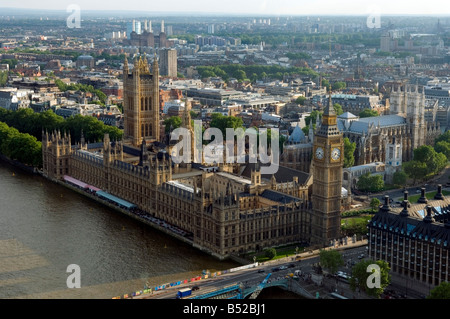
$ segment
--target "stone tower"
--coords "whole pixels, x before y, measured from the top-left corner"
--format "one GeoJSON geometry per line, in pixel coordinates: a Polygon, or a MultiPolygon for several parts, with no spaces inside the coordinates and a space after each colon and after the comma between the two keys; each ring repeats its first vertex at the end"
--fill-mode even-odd
{"type": "Polygon", "coordinates": [[[70,175],[70,169],[69,160],[72,152],[71,145],[71,140],[70,133],[61,135],[61,131],[55,131],[52,133],[42,132],[42,145],[43,167],[43,173],[50,178],[59,180],[63,178],[64,175],[70,175]]]}
{"type": "Polygon", "coordinates": [[[342,181],[342,174],[344,159],[344,150],[343,135],[339,130],[337,124],[337,117],[332,104],[330,92],[329,102],[324,111],[320,128],[318,128],[314,136],[312,174],[313,172],[312,203],[311,234],[311,244],[324,245],[328,246],[331,240],[340,237],[340,224],[342,181]]]}
{"type": "Polygon", "coordinates": [[[411,134],[411,148],[414,149],[422,145],[426,144],[426,137],[427,125],[425,122],[425,96],[424,91],[420,92],[417,85],[406,85],[402,88],[398,88],[396,91],[393,87],[390,98],[390,114],[396,114],[400,116],[405,117],[411,134]]]}
{"type": "Polygon", "coordinates": [[[139,59],[135,59],[132,72],[130,73],[127,59],[125,58],[123,70],[124,112],[124,142],[138,148],[144,139],[148,142],[160,141],[159,98],[159,68],[156,56],[155,57],[151,71],[146,58],[139,57],[139,59]]]}

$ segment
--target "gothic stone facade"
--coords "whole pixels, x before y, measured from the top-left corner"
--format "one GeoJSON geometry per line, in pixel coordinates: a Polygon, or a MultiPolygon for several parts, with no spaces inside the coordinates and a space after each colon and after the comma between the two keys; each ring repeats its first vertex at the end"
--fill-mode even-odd
{"type": "Polygon", "coordinates": [[[154,217],[159,218],[192,234],[193,245],[221,259],[226,258],[232,254],[261,250],[266,247],[272,247],[291,243],[308,242],[310,237],[311,217],[309,210],[308,194],[311,180],[302,185],[293,175],[292,181],[282,184],[262,179],[259,169],[252,170],[250,179],[224,172],[209,172],[198,170],[183,173],[179,180],[173,173],[173,166],[170,156],[163,152],[149,152],[147,143],[142,143],[140,149],[130,147],[121,142],[111,141],[106,134],[103,143],[87,144],[83,142],[74,146],[70,146],[70,137],[55,133],[44,133],[43,146],[44,176],[54,180],[62,180],[67,175],[91,185],[136,205],[138,209],[154,217]],[[133,160],[138,153],[139,160],[133,160]],[[129,150],[134,150],[133,154],[128,154],[129,150]]]}

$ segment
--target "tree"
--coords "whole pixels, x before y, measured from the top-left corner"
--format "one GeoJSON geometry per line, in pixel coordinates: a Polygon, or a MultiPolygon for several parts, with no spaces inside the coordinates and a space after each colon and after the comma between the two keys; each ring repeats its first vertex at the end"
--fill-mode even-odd
{"type": "Polygon", "coordinates": [[[4,87],[8,79],[8,71],[2,71],[4,72],[0,72],[0,86],[4,87]]]}
{"type": "Polygon", "coordinates": [[[360,118],[371,117],[379,116],[379,113],[375,110],[369,109],[365,109],[359,113],[359,116],[360,118]]]}
{"type": "Polygon", "coordinates": [[[420,180],[425,178],[427,174],[427,168],[426,164],[415,160],[411,160],[413,161],[405,162],[402,166],[404,171],[409,177],[413,179],[413,183],[416,184],[416,180],[420,180]]]}
{"type": "Polygon", "coordinates": [[[376,209],[380,206],[381,202],[378,198],[372,198],[371,203],[370,201],[370,206],[372,209],[372,211],[378,210],[376,209]]]}
{"type": "Polygon", "coordinates": [[[166,133],[170,133],[172,129],[173,130],[180,127],[182,123],[180,116],[172,116],[164,120],[165,130],[166,133]]]}
{"type": "Polygon", "coordinates": [[[269,259],[272,259],[276,257],[277,253],[275,248],[268,248],[267,249],[266,248],[264,252],[265,256],[269,259]]]}
{"type": "Polygon", "coordinates": [[[325,250],[323,249],[319,251],[320,264],[321,266],[326,269],[332,274],[336,273],[339,267],[344,265],[344,260],[341,253],[338,251],[333,249],[329,250],[325,250]]]}
{"type": "Polygon", "coordinates": [[[243,70],[236,70],[233,74],[234,77],[239,81],[244,81],[247,77],[246,72],[243,70]]]}
{"type": "Polygon", "coordinates": [[[367,234],[367,226],[369,219],[365,217],[361,218],[346,218],[342,221],[341,228],[341,232],[343,236],[363,235],[367,234]]]}
{"type": "Polygon", "coordinates": [[[352,269],[352,276],[349,281],[350,287],[354,291],[358,288],[366,293],[370,296],[379,298],[383,292],[386,287],[390,284],[391,278],[389,272],[390,268],[387,262],[383,260],[379,260],[375,261],[369,259],[363,260],[356,264],[352,269]],[[379,272],[378,275],[375,269],[379,267],[379,272]]]}
{"type": "Polygon", "coordinates": [[[299,96],[295,101],[295,103],[300,105],[304,105],[306,100],[306,97],[303,96],[299,96]]]}
{"type": "Polygon", "coordinates": [[[373,175],[369,173],[366,173],[360,177],[357,183],[357,187],[359,191],[360,190],[364,192],[378,192],[383,190],[384,188],[384,181],[382,176],[380,175],[373,175]]]}
{"type": "Polygon", "coordinates": [[[324,87],[330,87],[330,84],[328,80],[323,78],[321,82],[321,86],[324,87]]]}
{"type": "MultiPolygon", "coordinates": [[[[429,145],[422,145],[414,150],[413,162],[418,162],[409,165],[414,166],[420,166],[421,170],[420,174],[421,178],[425,178],[432,175],[436,174],[443,170],[447,164],[447,157],[442,153],[437,153],[433,147],[429,145]]],[[[412,167],[407,166],[405,167],[405,171],[412,179],[418,173],[411,170],[412,167]]]]}
{"type": "Polygon", "coordinates": [[[443,281],[445,282],[441,282],[441,284],[435,287],[431,290],[429,296],[428,294],[427,299],[450,299],[450,283],[443,281]]]}
{"type": "Polygon", "coordinates": [[[435,144],[434,148],[437,153],[441,153],[445,155],[447,158],[447,160],[450,160],[450,142],[448,142],[444,140],[440,140],[435,144]]]}
{"type": "Polygon", "coordinates": [[[446,131],[446,132],[438,136],[435,140],[435,144],[439,142],[440,141],[444,141],[450,143],[450,131],[446,131]]]}
{"type": "Polygon", "coordinates": [[[339,103],[335,103],[333,106],[337,116],[341,115],[342,113],[343,115],[343,110],[341,105],[339,103]]]}
{"type": "Polygon", "coordinates": [[[351,143],[348,137],[344,138],[344,168],[351,167],[354,165],[355,160],[354,153],[356,148],[356,144],[355,142],[351,143]]]}
{"type": "Polygon", "coordinates": [[[311,123],[315,125],[316,121],[317,121],[317,117],[319,117],[319,120],[322,116],[322,112],[315,110],[311,112],[309,116],[305,117],[305,123],[308,127],[311,123]]]}
{"type": "Polygon", "coordinates": [[[401,171],[396,171],[393,175],[393,181],[394,185],[397,185],[402,186],[406,184],[407,179],[407,175],[404,170],[399,170],[401,171]]]}
{"type": "Polygon", "coordinates": [[[332,88],[333,91],[338,91],[343,89],[346,88],[346,83],[341,81],[336,81],[338,82],[333,83],[332,88]]]}
{"type": "Polygon", "coordinates": [[[232,128],[234,129],[243,127],[243,122],[242,118],[231,116],[226,116],[219,113],[213,113],[211,117],[212,118],[210,124],[211,127],[213,127],[217,128],[221,130],[224,137],[226,137],[226,128],[232,128]]]}

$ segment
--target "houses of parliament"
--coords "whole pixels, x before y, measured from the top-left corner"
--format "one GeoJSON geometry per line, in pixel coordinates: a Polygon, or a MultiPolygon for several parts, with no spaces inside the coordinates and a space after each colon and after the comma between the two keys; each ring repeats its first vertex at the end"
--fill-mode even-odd
{"type": "MultiPolygon", "coordinates": [[[[144,58],[136,58],[131,71],[126,59],[123,71],[124,103],[124,135],[121,141],[111,141],[107,134],[101,143],[86,143],[83,137],[76,145],[71,145],[71,135],[59,132],[44,132],[42,141],[43,173],[48,179],[64,182],[69,178],[91,186],[94,191],[101,191],[133,204],[132,209],[161,220],[182,230],[187,234],[193,246],[220,259],[225,259],[235,254],[261,251],[265,248],[291,244],[308,243],[317,247],[328,246],[332,239],[340,237],[340,223],[343,156],[343,134],[339,130],[336,116],[330,100],[324,111],[321,124],[314,134],[314,151],[313,162],[309,173],[282,166],[273,174],[261,174],[261,163],[239,163],[214,165],[203,163],[189,163],[175,164],[171,157],[171,144],[164,143],[165,138],[159,111],[159,68],[156,57],[151,64],[144,58]]],[[[182,125],[192,131],[189,112],[186,106],[182,125]]]]}

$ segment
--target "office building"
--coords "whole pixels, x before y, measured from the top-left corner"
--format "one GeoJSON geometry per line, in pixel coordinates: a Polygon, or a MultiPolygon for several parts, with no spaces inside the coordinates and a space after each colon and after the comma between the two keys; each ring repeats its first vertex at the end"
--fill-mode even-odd
{"type": "Polygon", "coordinates": [[[159,51],[160,63],[159,61],[160,69],[160,75],[163,76],[173,77],[177,77],[177,50],[175,49],[170,49],[164,48],[166,49],[162,49],[159,51]]]}

